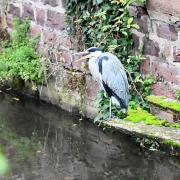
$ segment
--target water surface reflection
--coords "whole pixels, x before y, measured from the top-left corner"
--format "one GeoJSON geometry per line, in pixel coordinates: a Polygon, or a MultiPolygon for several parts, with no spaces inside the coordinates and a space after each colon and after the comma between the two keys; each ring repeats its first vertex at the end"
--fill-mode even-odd
{"type": "Polygon", "coordinates": [[[86,121],[79,121],[78,117],[63,111],[55,107],[28,99],[20,100],[12,98],[11,96],[0,93],[0,147],[3,147],[4,152],[10,161],[11,167],[10,176],[4,179],[23,180],[107,180],[180,180],[180,159],[169,157],[159,153],[143,153],[136,144],[132,143],[126,136],[104,132],[93,125],[86,121]]]}

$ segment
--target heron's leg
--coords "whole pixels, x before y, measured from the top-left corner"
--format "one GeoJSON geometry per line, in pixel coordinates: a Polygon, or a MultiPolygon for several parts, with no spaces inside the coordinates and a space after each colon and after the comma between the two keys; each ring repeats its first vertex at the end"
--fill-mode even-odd
{"type": "Polygon", "coordinates": [[[109,111],[109,117],[111,120],[112,114],[112,100],[110,96],[110,100],[109,111]]]}

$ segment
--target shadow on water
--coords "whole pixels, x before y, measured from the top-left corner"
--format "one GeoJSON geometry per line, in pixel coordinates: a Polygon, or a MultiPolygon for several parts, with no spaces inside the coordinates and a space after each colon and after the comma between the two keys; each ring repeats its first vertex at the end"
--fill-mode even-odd
{"type": "Polygon", "coordinates": [[[77,116],[71,114],[63,111],[55,107],[28,99],[23,99],[19,100],[0,92],[0,148],[9,160],[11,168],[8,176],[0,179],[17,180],[103,180],[180,180],[180,159],[159,153],[148,153],[142,152],[136,144],[132,143],[128,137],[118,134],[112,134],[99,129],[92,124],[86,121],[79,121],[77,116]]]}

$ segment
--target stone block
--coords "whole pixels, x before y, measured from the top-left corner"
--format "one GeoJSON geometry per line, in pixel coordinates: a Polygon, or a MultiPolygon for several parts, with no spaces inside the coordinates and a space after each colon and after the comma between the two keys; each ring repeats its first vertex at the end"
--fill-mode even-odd
{"type": "Polygon", "coordinates": [[[180,46],[179,48],[175,46],[173,48],[173,54],[174,58],[173,62],[180,62],[180,46]]]}
{"type": "Polygon", "coordinates": [[[143,39],[144,45],[143,53],[146,55],[149,55],[158,57],[159,55],[160,50],[159,45],[157,42],[155,42],[152,40],[145,38],[143,39]]]}
{"type": "Polygon", "coordinates": [[[97,93],[98,92],[100,88],[98,83],[93,79],[91,75],[87,75],[89,76],[86,76],[86,86],[87,98],[88,100],[91,104],[93,107],[93,103],[96,97],[97,93]]]}
{"type": "Polygon", "coordinates": [[[165,58],[167,58],[171,57],[172,53],[172,48],[171,44],[167,44],[167,42],[164,46],[163,50],[163,54],[165,58]]]}
{"type": "Polygon", "coordinates": [[[128,9],[130,16],[136,17],[140,17],[144,15],[147,15],[147,12],[146,7],[139,6],[135,5],[132,5],[128,7],[128,9]]]}
{"type": "Polygon", "coordinates": [[[165,96],[165,97],[174,99],[176,98],[175,94],[175,90],[173,90],[173,89],[169,84],[165,84],[162,82],[156,82],[158,83],[154,84],[151,86],[153,94],[159,96],[165,96]]]}
{"type": "Polygon", "coordinates": [[[55,29],[59,30],[63,30],[65,27],[65,15],[63,13],[55,12],[57,11],[48,10],[47,15],[47,25],[52,28],[55,29]]]}
{"type": "Polygon", "coordinates": [[[8,28],[11,28],[12,30],[13,26],[13,20],[12,16],[8,14],[6,18],[8,28]]]}
{"type": "Polygon", "coordinates": [[[29,17],[27,18],[30,18],[32,20],[34,20],[34,12],[33,8],[31,4],[24,4],[23,7],[23,16],[22,14],[23,18],[29,17]]]}
{"type": "Polygon", "coordinates": [[[149,26],[149,17],[147,15],[143,15],[143,16],[138,17],[134,19],[134,23],[139,25],[140,28],[139,31],[145,34],[148,34],[149,32],[148,28],[149,26]]]}
{"type": "Polygon", "coordinates": [[[41,36],[41,28],[37,25],[31,25],[30,28],[30,35],[33,37],[41,36]]]}
{"type": "Polygon", "coordinates": [[[170,14],[174,15],[178,17],[180,14],[180,1],[178,0],[147,0],[147,9],[154,11],[160,12],[166,14],[170,14]]]}
{"type": "Polygon", "coordinates": [[[178,37],[178,33],[175,27],[175,26],[165,23],[159,23],[157,24],[156,25],[156,29],[158,37],[160,37],[168,40],[175,41],[176,41],[178,37]]]}
{"type": "Polygon", "coordinates": [[[133,39],[133,50],[138,51],[140,43],[139,45],[139,36],[133,33],[132,37],[133,39]]]}
{"type": "Polygon", "coordinates": [[[151,104],[151,113],[156,116],[157,116],[161,119],[163,120],[167,120],[169,122],[175,122],[180,120],[180,116],[179,114],[172,111],[171,110],[163,109],[155,105],[151,104]]]}
{"type": "Polygon", "coordinates": [[[168,82],[173,84],[177,84],[177,86],[180,82],[180,72],[176,66],[166,63],[156,61],[152,61],[150,67],[151,67],[151,71],[155,80],[162,82],[168,82]]]}
{"type": "Polygon", "coordinates": [[[143,60],[141,63],[140,69],[141,73],[146,74],[150,73],[150,60],[146,59],[147,60],[143,60]]]}
{"type": "Polygon", "coordinates": [[[62,7],[65,7],[66,3],[66,1],[64,0],[60,0],[61,2],[62,7]]]}
{"type": "Polygon", "coordinates": [[[136,6],[129,6],[128,9],[130,16],[137,17],[138,11],[136,6]]]}
{"type": "Polygon", "coordinates": [[[60,53],[60,57],[58,58],[61,62],[62,63],[64,64],[62,65],[68,68],[72,68],[72,59],[73,57],[71,52],[67,51],[63,51],[60,53]]]}
{"type": "Polygon", "coordinates": [[[47,4],[53,7],[55,7],[59,5],[59,1],[57,0],[41,0],[41,1],[44,5],[48,5],[47,4]]]}
{"type": "Polygon", "coordinates": [[[36,8],[36,21],[38,25],[44,26],[45,22],[45,11],[42,9],[36,8]]]}
{"type": "Polygon", "coordinates": [[[47,31],[44,31],[43,34],[43,41],[46,45],[46,43],[51,43],[55,42],[56,37],[55,33],[47,31]]]}
{"type": "Polygon", "coordinates": [[[12,15],[20,17],[20,8],[14,5],[15,4],[10,4],[9,7],[9,12],[8,13],[12,14],[12,15]]]}

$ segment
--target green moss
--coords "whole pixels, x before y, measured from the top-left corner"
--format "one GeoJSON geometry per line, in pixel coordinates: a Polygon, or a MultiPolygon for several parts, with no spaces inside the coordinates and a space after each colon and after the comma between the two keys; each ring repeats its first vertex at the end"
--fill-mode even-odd
{"type": "Polygon", "coordinates": [[[167,98],[160,96],[156,96],[152,95],[147,97],[146,96],[146,100],[149,102],[159,106],[163,108],[172,110],[176,112],[180,112],[180,104],[179,102],[174,100],[175,101],[169,100],[167,98]]]}
{"type": "Polygon", "coordinates": [[[140,109],[135,110],[133,109],[129,109],[128,114],[128,116],[123,120],[130,121],[136,123],[143,122],[148,125],[156,125],[170,127],[180,128],[180,124],[178,123],[171,123],[166,120],[162,120],[146,111],[139,108],[140,109]]]}
{"type": "Polygon", "coordinates": [[[165,140],[161,142],[162,144],[171,145],[175,147],[180,147],[180,143],[177,143],[171,140],[165,140]]]}
{"type": "Polygon", "coordinates": [[[151,114],[144,110],[140,109],[135,110],[131,109],[129,109],[128,114],[128,115],[125,119],[125,120],[135,122],[135,123],[142,122],[142,121],[146,124],[151,125],[149,124],[159,125],[163,125],[165,122],[165,120],[161,120],[157,117],[151,114]]]}

